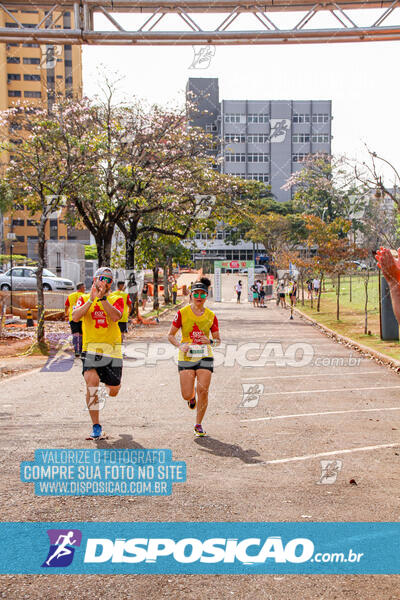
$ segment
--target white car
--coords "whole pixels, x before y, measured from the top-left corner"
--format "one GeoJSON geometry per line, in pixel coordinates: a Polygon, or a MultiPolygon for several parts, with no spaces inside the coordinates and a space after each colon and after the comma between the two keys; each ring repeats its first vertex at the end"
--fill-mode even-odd
{"type": "MultiPolygon", "coordinates": [[[[36,267],[19,266],[8,270],[6,273],[0,275],[0,290],[4,291],[11,290],[11,271],[12,273],[12,285],[13,291],[22,290],[37,290],[36,267]]],[[[74,290],[74,284],[71,280],[58,277],[47,269],[43,269],[43,289],[46,291],[59,291],[74,290]]]]}
{"type": "MultiPolygon", "coordinates": [[[[268,270],[266,266],[262,265],[255,265],[254,269],[254,273],[257,274],[267,274],[268,272],[268,270]]],[[[241,273],[246,274],[248,273],[248,268],[244,268],[240,270],[241,273]]]]}

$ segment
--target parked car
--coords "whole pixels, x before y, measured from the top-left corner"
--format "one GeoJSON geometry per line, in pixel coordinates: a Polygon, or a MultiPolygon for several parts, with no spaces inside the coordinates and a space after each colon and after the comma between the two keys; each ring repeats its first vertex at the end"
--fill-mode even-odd
{"type": "Polygon", "coordinates": [[[358,260],[354,260],[349,262],[353,264],[356,266],[357,270],[367,270],[368,268],[367,264],[358,260]]]}
{"type": "MultiPolygon", "coordinates": [[[[37,286],[36,273],[37,267],[19,266],[12,268],[12,282],[13,290],[36,290],[37,286]]],[[[46,291],[54,291],[59,290],[61,291],[74,289],[74,284],[71,280],[58,277],[47,269],[43,269],[43,289],[46,291]]],[[[5,273],[0,275],[0,290],[4,291],[11,290],[11,268],[5,273]]]]}
{"type": "MultiPolygon", "coordinates": [[[[268,272],[268,270],[266,266],[264,265],[255,265],[254,269],[254,273],[257,274],[267,274],[268,272]]],[[[248,273],[248,269],[246,268],[244,268],[240,270],[240,273],[246,274],[248,273]]]]}

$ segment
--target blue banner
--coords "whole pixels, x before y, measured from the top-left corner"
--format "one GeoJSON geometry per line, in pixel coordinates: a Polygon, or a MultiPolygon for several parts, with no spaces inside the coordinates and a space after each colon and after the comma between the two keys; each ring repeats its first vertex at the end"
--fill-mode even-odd
{"type": "Polygon", "coordinates": [[[35,453],[35,461],[23,461],[20,466],[20,477],[23,482],[34,483],[35,494],[43,496],[102,496],[119,495],[123,496],[144,495],[168,495],[172,493],[173,483],[186,481],[186,465],[184,461],[173,461],[171,450],[165,449],[37,449],[35,453]]]}
{"type": "Polygon", "coordinates": [[[359,523],[288,523],[174,522],[105,523],[101,522],[45,523],[20,522],[16,523],[0,523],[0,534],[3,541],[0,547],[0,574],[259,574],[400,574],[399,544],[400,523],[363,522],[359,523]]]}

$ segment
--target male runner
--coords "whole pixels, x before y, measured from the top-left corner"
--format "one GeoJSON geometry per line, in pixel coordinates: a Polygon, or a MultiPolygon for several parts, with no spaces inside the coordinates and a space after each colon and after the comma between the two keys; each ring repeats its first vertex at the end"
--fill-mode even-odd
{"type": "Polygon", "coordinates": [[[75,357],[80,357],[82,350],[82,322],[80,321],[77,323],[72,320],[72,313],[75,307],[77,301],[80,296],[85,293],[85,283],[78,283],[76,286],[76,291],[70,294],[69,295],[65,303],[65,315],[69,322],[72,335],[74,349],[75,351],[75,357]]]}
{"type": "Polygon", "coordinates": [[[113,277],[111,269],[103,266],[96,271],[90,293],[83,295],[78,299],[76,307],[72,314],[72,318],[76,323],[82,318],[83,340],[83,347],[82,358],[83,368],[82,373],[87,385],[86,400],[93,426],[92,433],[86,438],[96,440],[106,437],[99,422],[99,412],[98,389],[101,380],[108,388],[110,396],[116,396],[121,388],[122,362],[121,332],[117,323],[121,318],[124,308],[124,303],[122,298],[111,292],[113,277]]]}
{"type": "Polygon", "coordinates": [[[129,293],[125,292],[125,288],[126,286],[124,281],[118,281],[117,285],[117,289],[115,294],[119,296],[123,299],[124,303],[124,309],[122,317],[118,324],[121,331],[121,335],[122,343],[124,340],[124,335],[128,330],[128,318],[130,314],[132,307],[132,302],[130,298],[129,293]]]}
{"type": "Polygon", "coordinates": [[[211,284],[209,278],[204,277],[191,285],[190,303],[177,312],[171,326],[168,336],[168,340],[179,349],[178,362],[178,369],[180,378],[181,394],[188,404],[189,408],[193,410],[197,407],[197,414],[194,432],[195,436],[203,436],[207,434],[202,427],[202,423],[208,404],[208,393],[213,371],[213,358],[211,346],[220,344],[218,321],[214,313],[204,305],[208,296],[208,290],[211,284]],[[181,327],[182,333],[181,341],[177,340],[175,336],[181,327]],[[197,379],[197,390],[194,388],[197,379]],[[210,332],[213,340],[209,338],[210,332]]]}

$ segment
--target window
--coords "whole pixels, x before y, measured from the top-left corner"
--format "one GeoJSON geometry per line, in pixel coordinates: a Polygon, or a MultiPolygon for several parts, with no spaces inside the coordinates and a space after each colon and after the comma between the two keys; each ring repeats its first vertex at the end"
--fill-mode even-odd
{"type": "Polygon", "coordinates": [[[24,81],[40,81],[41,78],[40,75],[30,74],[24,74],[24,81]]]}
{"type": "Polygon", "coordinates": [[[10,42],[6,44],[6,49],[8,50],[12,47],[19,47],[19,44],[17,43],[12,43],[10,42]]]}
{"type": "Polygon", "coordinates": [[[310,141],[310,135],[308,134],[293,134],[293,143],[309,143],[310,141]]]}
{"type": "Polygon", "coordinates": [[[38,236],[36,235],[28,235],[27,238],[29,240],[37,240],[38,238],[38,236]]]}
{"type": "Polygon", "coordinates": [[[19,25],[15,22],[7,22],[5,24],[7,29],[8,28],[17,28],[18,26],[19,25]]]}
{"type": "Polygon", "coordinates": [[[15,90],[9,90],[8,92],[8,96],[11,97],[21,97],[21,91],[15,90]]]}
{"type": "Polygon", "coordinates": [[[269,119],[269,115],[267,114],[249,114],[248,117],[248,123],[268,123],[269,119]]]}
{"type": "Polygon", "coordinates": [[[21,268],[13,268],[12,271],[12,276],[15,277],[22,277],[23,275],[23,269],[21,268]]]}
{"type": "Polygon", "coordinates": [[[19,57],[9,56],[7,58],[7,63],[10,64],[20,64],[20,59],[19,57]]]}
{"type": "Polygon", "coordinates": [[[32,219],[28,219],[27,222],[27,226],[35,226],[35,227],[37,226],[38,222],[32,219]]]}
{"type": "Polygon", "coordinates": [[[73,80],[72,76],[67,77],[65,79],[65,83],[68,85],[72,85],[73,81],[73,80]]]}
{"type": "Polygon", "coordinates": [[[40,59],[38,58],[24,57],[23,60],[23,64],[30,64],[39,65],[40,63],[40,59]]]}
{"type": "Polygon", "coordinates": [[[13,219],[12,222],[12,226],[24,226],[24,219],[13,219]]]}
{"type": "Polygon", "coordinates": [[[293,116],[293,123],[310,123],[310,115],[308,114],[299,114],[295,113],[293,116]]]}
{"type": "Polygon", "coordinates": [[[327,123],[329,119],[329,115],[327,114],[316,114],[312,115],[312,122],[315,123],[327,123]]]}
{"type": "Polygon", "coordinates": [[[247,175],[247,179],[252,180],[257,180],[261,182],[268,183],[269,181],[269,175],[265,173],[251,173],[247,175]]]}
{"type": "Polygon", "coordinates": [[[25,28],[30,28],[32,29],[37,27],[37,24],[29,23],[22,23],[22,26],[25,28]]]}
{"type": "MultiPolygon", "coordinates": [[[[68,59],[67,60],[66,58],[64,62],[66,67],[72,67],[72,60],[68,59]]],[[[59,58],[58,60],[60,60],[59,58]]]]}
{"type": "Polygon", "coordinates": [[[226,162],[245,162],[246,160],[246,154],[244,153],[227,153],[226,152],[225,157],[226,162]]]}
{"type": "MultiPolygon", "coordinates": [[[[63,79],[63,76],[61,75],[56,75],[56,78],[59,79],[63,79]]],[[[48,81],[50,81],[49,76],[48,77],[48,81]]],[[[54,78],[53,76],[53,80],[54,82],[54,78]]]]}
{"type": "Polygon", "coordinates": [[[22,144],[22,140],[20,139],[10,139],[10,142],[13,144],[17,145],[22,144]]]}
{"type": "Polygon", "coordinates": [[[67,44],[65,45],[64,46],[64,50],[66,51],[70,51],[72,50],[72,46],[67,44]]]}
{"type": "Polygon", "coordinates": [[[24,93],[24,97],[27,98],[41,98],[41,92],[31,91],[25,91],[24,93]]]}
{"type": "Polygon", "coordinates": [[[8,82],[12,81],[16,81],[21,79],[21,75],[19,74],[8,74],[7,79],[8,77],[8,82]]]}
{"type": "Polygon", "coordinates": [[[224,118],[224,121],[227,123],[244,123],[245,121],[245,116],[240,114],[226,114],[224,118]]]}
{"type": "Polygon", "coordinates": [[[252,135],[248,135],[248,143],[267,143],[269,140],[269,136],[266,134],[254,134],[252,135]]]}
{"type": "Polygon", "coordinates": [[[295,162],[300,162],[304,160],[306,158],[307,154],[303,153],[296,153],[292,155],[292,161],[295,162]]]}
{"type": "Polygon", "coordinates": [[[329,143],[329,135],[325,134],[321,134],[317,135],[313,135],[312,138],[312,142],[315,143],[329,143]]]}
{"type": "Polygon", "coordinates": [[[269,162],[269,155],[265,153],[249,153],[248,156],[248,162],[254,162],[252,163],[259,162],[269,162]]]}
{"type": "Polygon", "coordinates": [[[39,48],[40,47],[39,44],[31,43],[25,43],[24,42],[23,47],[35,48],[39,48]]]}
{"type": "Polygon", "coordinates": [[[38,10],[26,9],[20,11],[23,13],[38,14],[38,10]]]}
{"type": "Polygon", "coordinates": [[[16,241],[21,242],[25,242],[25,236],[23,235],[16,235],[16,241]]]}
{"type": "MultiPolygon", "coordinates": [[[[206,132],[216,132],[217,130],[217,126],[214,124],[207,124],[205,128],[206,132]]],[[[67,83],[72,83],[72,77],[68,77],[67,76],[66,81],[70,79],[71,81],[67,83]]]]}
{"type": "Polygon", "coordinates": [[[225,137],[225,142],[238,143],[245,143],[245,136],[241,134],[226,134],[225,137]]]}
{"type": "Polygon", "coordinates": [[[24,269],[24,277],[34,277],[36,276],[35,271],[34,271],[31,269],[24,269]]]}

